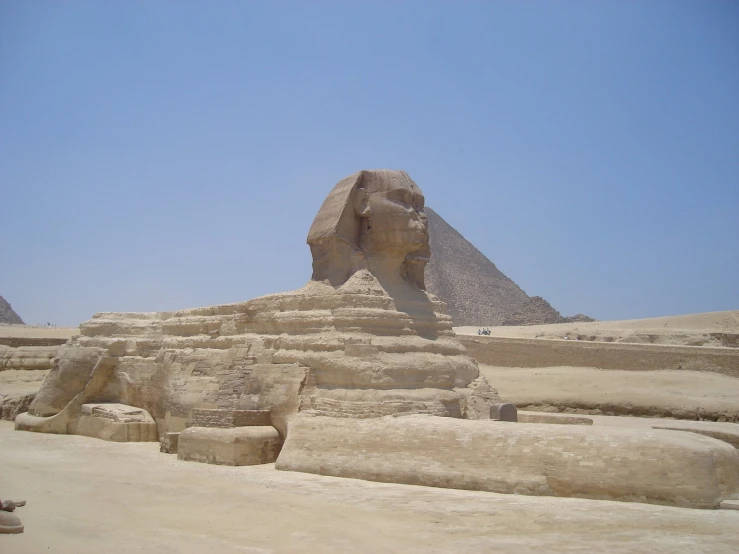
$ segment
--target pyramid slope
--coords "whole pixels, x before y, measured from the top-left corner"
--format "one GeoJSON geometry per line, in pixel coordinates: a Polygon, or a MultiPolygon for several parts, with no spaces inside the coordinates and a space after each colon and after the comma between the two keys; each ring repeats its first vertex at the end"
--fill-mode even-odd
{"type": "Polygon", "coordinates": [[[19,324],[23,325],[25,324],[18,314],[13,310],[9,302],[8,302],[0,295],[0,324],[19,324]]]}
{"type": "Polygon", "coordinates": [[[513,281],[501,272],[491,261],[434,211],[427,207],[425,211],[428,217],[431,250],[432,254],[430,261],[426,268],[425,279],[427,290],[447,303],[449,313],[457,326],[474,325],[500,325],[508,315],[512,314],[529,301],[529,296],[513,281]]]}
{"type": "Polygon", "coordinates": [[[567,318],[562,317],[560,313],[549,304],[546,300],[539,296],[535,296],[530,298],[524,305],[515,312],[505,318],[502,324],[508,326],[531,325],[537,325],[563,323],[568,322],[567,318]]]}

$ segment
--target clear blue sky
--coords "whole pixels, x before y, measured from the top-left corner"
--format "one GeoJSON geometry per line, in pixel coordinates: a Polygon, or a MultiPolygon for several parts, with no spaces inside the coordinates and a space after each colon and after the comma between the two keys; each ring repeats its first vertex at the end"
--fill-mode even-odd
{"type": "Polygon", "coordinates": [[[305,239],[313,217],[330,188],[343,177],[362,168],[404,168],[422,188],[429,204],[530,295],[541,295],[565,315],[582,312],[603,320],[739,309],[739,1],[438,2],[151,2],[136,2],[1,2],[0,20],[0,291],[27,322],[75,325],[99,311],[156,311],[232,302],[301,287],[311,276],[311,257],[305,239]]]}

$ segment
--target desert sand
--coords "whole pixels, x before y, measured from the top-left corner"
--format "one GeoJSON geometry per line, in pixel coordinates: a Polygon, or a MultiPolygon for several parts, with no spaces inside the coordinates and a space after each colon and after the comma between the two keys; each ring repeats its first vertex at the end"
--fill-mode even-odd
{"type": "Polygon", "coordinates": [[[206,552],[484,552],[516,550],[520,552],[708,552],[732,554],[739,550],[739,511],[686,509],[633,503],[509,495],[368,482],[274,470],[274,465],[229,467],[184,462],[158,451],[158,443],[113,443],[85,437],[13,432],[10,422],[0,422],[0,484],[4,497],[28,500],[28,505],[18,511],[26,528],[24,534],[0,536],[0,549],[6,554],[129,552],[201,553],[206,552]]]}
{"type": "Polygon", "coordinates": [[[41,338],[68,339],[75,335],[79,334],[79,327],[54,327],[23,325],[0,325],[0,338],[28,338],[32,339],[41,338]]]}
{"type": "Polygon", "coordinates": [[[614,415],[636,415],[648,417],[674,417],[684,419],[706,419],[714,421],[739,422],[739,379],[710,372],[684,371],[624,371],[577,367],[515,368],[480,365],[481,372],[496,388],[503,399],[516,405],[521,409],[614,415]]]}
{"type": "Polygon", "coordinates": [[[631,320],[571,323],[525,326],[501,326],[489,327],[482,323],[476,327],[467,326],[454,328],[455,334],[476,335],[481,327],[489,328],[492,336],[513,338],[572,339],[612,342],[643,343],[692,346],[739,346],[739,310],[631,320]]]}

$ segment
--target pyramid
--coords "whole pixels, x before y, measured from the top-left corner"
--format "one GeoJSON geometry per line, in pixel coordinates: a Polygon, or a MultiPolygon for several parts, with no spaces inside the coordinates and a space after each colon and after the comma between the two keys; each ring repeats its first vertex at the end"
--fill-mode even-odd
{"type": "Polygon", "coordinates": [[[540,296],[529,297],[516,283],[504,274],[485,256],[431,208],[425,207],[428,219],[431,259],[426,267],[425,278],[426,289],[447,304],[448,313],[452,316],[455,326],[533,325],[540,324],[596,321],[588,316],[581,314],[565,318],[540,296]]]}
{"type": "Polygon", "coordinates": [[[0,324],[19,324],[23,325],[24,323],[21,318],[17,315],[8,302],[0,295],[0,324]]]}
{"type": "Polygon", "coordinates": [[[489,325],[501,325],[507,316],[516,312],[529,301],[529,296],[512,280],[505,275],[483,254],[433,210],[427,207],[425,211],[428,217],[430,244],[432,255],[426,269],[425,277],[426,289],[446,303],[448,310],[456,326],[489,325]]]}
{"type": "Polygon", "coordinates": [[[533,325],[563,323],[567,322],[567,318],[565,318],[545,300],[539,296],[533,296],[524,305],[515,312],[504,319],[502,325],[512,326],[521,325],[533,325]]]}

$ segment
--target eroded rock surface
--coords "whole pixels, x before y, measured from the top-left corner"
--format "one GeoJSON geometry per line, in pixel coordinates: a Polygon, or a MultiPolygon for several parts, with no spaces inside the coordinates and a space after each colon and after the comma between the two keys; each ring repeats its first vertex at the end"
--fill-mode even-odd
{"type": "Polygon", "coordinates": [[[386,482],[510,493],[623,500],[701,508],[715,508],[736,490],[739,483],[739,454],[731,445],[698,434],[669,431],[595,427],[580,425],[519,424],[502,422],[457,421],[423,416],[362,420],[306,416],[297,417],[294,431],[287,440],[276,466],[281,469],[386,482]]]}
{"type": "Polygon", "coordinates": [[[143,409],[116,403],[99,403],[81,405],[81,416],[74,431],[76,434],[118,442],[137,442],[158,441],[157,426],[150,414],[143,409]]]}
{"type": "Polygon", "coordinates": [[[455,336],[443,303],[424,292],[424,268],[430,256],[423,195],[417,185],[403,171],[362,171],[339,182],[321,207],[307,238],[314,258],[312,280],[299,291],[270,295],[241,303],[160,313],[103,313],[80,325],[81,335],[60,349],[58,359],[30,408],[30,416],[49,417],[64,411],[71,424],[79,417],[79,408],[67,409],[70,404],[114,402],[144,408],[157,421],[160,434],[184,430],[189,425],[195,408],[271,410],[272,423],[285,437],[290,417],[302,410],[326,416],[363,418],[415,413],[474,419],[490,417],[490,405],[501,402],[455,336]],[[107,360],[105,368],[95,369],[102,358],[107,360]]]}
{"type": "MultiPolygon", "coordinates": [[[[299,291],[266,296],[242,303],[161,313],[99,313],[80,327],[81,335],[64,346],[28,413],[16,417],[16,429],[71,434],[108,418],[96,418],[91,404],[118,403],[148,411],[157,423],[159,436],[179,431],[178,458],[237,466],[277,460],[278,468],[374,480],[482,490],[640,501],[713,508],[736,491],[739,480],[739,459],[735,448],[713,438],[675,431],[623,432],[577,426],[516,424],[515,406],[502,402],[453,332],[444,304],[425,292],[424,269],[430,255],[423,194],[404,171],[362,171],[339,182],[325,200],[307,236],[313,257],[313,279],[299,291]],[[269,410],[270,425],[231,428],[191,426],[197,409],[240,410],[269,410]],[[491,415],[510,421],[490,422],[491,415]]],[[[224,418],[201,412],[200,423],[224,422],[224,418]]]]}

